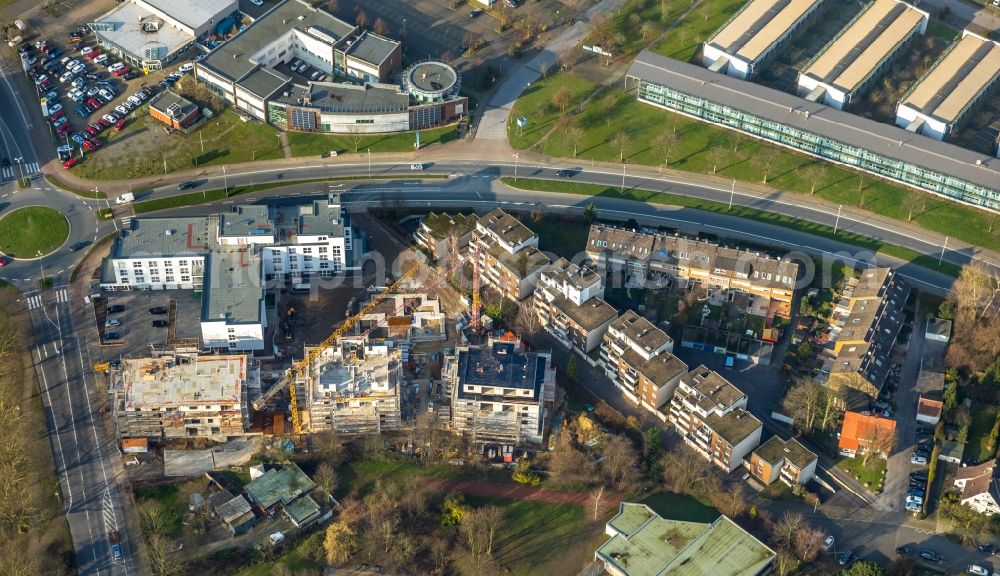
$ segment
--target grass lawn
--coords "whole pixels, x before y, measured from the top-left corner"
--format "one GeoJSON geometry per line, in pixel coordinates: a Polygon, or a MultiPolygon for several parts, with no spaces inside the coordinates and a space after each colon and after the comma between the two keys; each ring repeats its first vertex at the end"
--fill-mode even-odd
{"type": "Polygon", "coordinates": [[[467,498],[468,503],[476,507],[494,503],[503,508],[505,518],[497,542],[495,557],[505,573],[527,576],[545,576],[553,574],[566,574],[568,568],[575,571],[593,557],[594,550],[607,538],[602,531],[609,516],[605,515],[596,522],[588,522],[583,509],[579,506],[485,498],[467,498]]]}
{"type": "MultiPolygon", "coordinates": [[[[303,132],[287,132],[288,139],[293,157],[308,156],[318,156],[334,150],[339,154],[352,153],[357,149],[357,153],[364,154],[369,150],[374,153],[395,152],[408,152],[414,150],[415,140],[415,132],[410,132],[361,135],[356,147],[350,134],[311,133],[303,132]]],[[[454,140],[457,136],[457,124],[420,131],[421,148],[434,143],[444,143],[454,140]]]]}
{"type": "MultiPolygon", "coordinates": [[[[894,185],[880,179],[762,142],[738,133],[637,102],[634,94],[613,90],[609,95],[588,103],[581,113],[574,115],[569,126],[558,129],[536,147],[539,152],[556,157],[573,158],[574,147],[567,136],[574,125],[585,133],[576,156],[582,161],[620,162],[620,151],[613,141],[620,132],[626,135],[624,157],[628,163],[655,166],[669,165],[672,169],[720,176],[745,182],[762,183],[766,173],[768,186],[807,195],[813,194],[831,202],[848,206],[861,206],[870,211],[905,222],[911,214],[906,205],[914,205],[912,222],[925,228],[985,247],[1000,249],[1000,226],[989,232],[990,218],[986,212],[894,185]],[[673,135],[676,141],[668,153],[653,144],[659,135],[673,135]]],[[[525,148],[535,143],[511,138],[515,148],[525,148]]]]}
{"type": "Polygon", "coordinates": [[[993,454],[987,451],[984,445],[990,434],[996,418],[998,407],[981,402],[974,404],[972,411],[967,443],[964,454],[965,458],[970,459],[974,458],[981,462],[992,459],[993,454]]]}
{"type": "MultiPolygon", "coordinates": [[[[520,130],[516,127],[509,129],[509,141],[515,149],[525,149],[533,146],[552,129],[556,121],[593,92],[598,86],[588,80],[565,73],[557,73],[536,81],[524,91],[515,103],[511,116],[512,120],[523,117],[528,120],[528,125],[520,130]],[[570,95],[565,111],[553,106],[553,95],[564,88],[570,95]]],[[[572,144],[569,142],[570,149],[572,153],[572,144]]]]}
{"type": "Polygon", "coordinates": [[[526,218],[524,223],[539,236],[539,250],[551,252],[571,260],[573,256],[585,250],[590,225],[581,220],[567,222],[546,218],[536,222],[526,218]]]}
{"type": "Polygon", "coordinates": [[[711,522],[719,518],[719,512],[713,507],[687,495],[670,492],[658,492],[643,499],[639,502],[648,505],[656,512],[665,518],[678,521],[699,522],[711,522]]]}
{"type": "Polygon", "coordinates": [[[173,484],[139,488],[135,489],[135,495],[141,506],[142,500],[153,500],[159,502],[162,507],[166,520],[166,535],[172,537],[180,537],[183,528],[182,523],[184,512],[187,508],[187,503],[182,501],[180,497],[180,489],[178,485],[173,484]]]}
{"type": "Polygon", "coordinates": [[[870,459],[867,467],[862,464],[863,460],[861,457],[855,458],[843,458],[835,465],[850,474],[870,490],[875,493],[880,493],[882,490],[886,468],[886,460],[874,456],[870,459]]]}
{"type": "MultiPolygon", "coordinates": [[[[703,0],[700,6],[681,22],[658,44],[652,47],[653,51],[679,60],[688,61],[694,56],[703,42],[729,19],[745,2],[741,0],[703,0]]],[[[686,9],[689,4],[677,2],[686,9]]]]}
{"type": "Polygon", "coordinates": [[[761,335],[766,323],[766,319],[760,316],[748,314],[746,320],[746,329],[751,330],[759,337],[761,335]]]}
{"type": "Polygon", "coordinates": [[[15,210],[0,218],[0,252],[15,258],[33,258],[38,256],[39,252],[44,255],[49,253],[62,245],[69,233],[69,223],[65,216],[57,210],[42,206],[30,206],[15,210]]]}
{"type": "Polygon", "coordinates": [[[325,563],[317,561],[311,553],[319,544],[315,539],[322,539],[324,532],[320,529],[309,537],[301,539],[295,542],[293,547],[289,548],[287,544],[277,549],[279,556],[271,560],[252,563],[230,574],[234,576],[271,576],[276,573],[274,568],[279,564],[284,564],[294,575],[306,570],[312,570],[318,574],[325,568],[325,563]]]}
{"type": "Polygon", "coordinates": [[[260,160],[284,158],[278,139],[278,131],[269,125],[242,121],[234,112],[227,110],[210,120],[195,132],[186,135],[177,132],[165,136],[160,132],[162,124],[148,116],[140,116],[119,133],[107,137],[107,145],[96,153],[90,154],[73,170],[79,177],[98,180],[112,180],[136,178],[164,173],[164,159],[169,172],[206,166],[225,165],[260,160]]]}
{"type": "Polygon", "coordinates": [[[898,258],[954,277],[958,276],[961,267],[945,262],[939,266],[936,257],[922,254],[910,249],[883,243],[877,240],[860,235],[839,231],[835,235],[830,227],[803,221],[780,214],[750,208],[734,206],[730,211],[727,204],[677,195],[632,189],[621,192],[619,188],[599,185],[560,181],[552,181],[520,178],[515,182],[512,178],[503,177],[502,182],[514,188],[626,199],[665,205],[674,205],[727,214],[768,223],[827,238],[835,238],[840,241],[898,258]]]}
{"type": "Polygon", "coordinates": [[[339,483],[337,495],[341,496],[355,490],[361,495],[368,494],[378,481],[393,481],[415,476],[443,479],[458,479],[469,476],[473,472],[465,468],[445,465],[423,466],[415,463],[394,461],[363,461],[347,463],[338,469],[338,477],[339,483]]]}

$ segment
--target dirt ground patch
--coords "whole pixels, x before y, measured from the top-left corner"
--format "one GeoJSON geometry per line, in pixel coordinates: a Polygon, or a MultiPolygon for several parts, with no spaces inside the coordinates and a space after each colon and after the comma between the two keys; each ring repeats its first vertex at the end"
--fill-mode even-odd
{"type": "MultiPolygon", "coordinates": [[[[485,483],[477,481],[460,480],[431,481],[438,488],[446,492],[451,491],[456,491],[471,497],[496,498],[541,502],[553,504],[586,506],[591,496],[590,492],[575,492],[512,484],[485,483]]],[[[622,499],[621,495],[606,490],[603,496],[604,501],[603,506],[609,509],[617,507],[622,499]]]]}

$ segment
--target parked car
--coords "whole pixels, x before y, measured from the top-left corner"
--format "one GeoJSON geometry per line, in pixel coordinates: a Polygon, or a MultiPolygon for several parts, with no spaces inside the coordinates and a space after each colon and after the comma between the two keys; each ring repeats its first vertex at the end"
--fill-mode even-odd
{"type": "Polygon", "coordinates": [[[108,332],[102,337],[102,341],[107,342],[120,340],[120,335],[115,332],[108,332]]]}
{"type": "Polygon", "coordinates": [[[110,318],[106,320],[105,326],[108,327],[117,327],[121,325],[121,321],[119,319],[115,318],[110,318]]]}
{"type": "Polygon", "coordinates": [[[116,132],[118,132],[122,130],[126,124],[126,120],[127,119],[123,118],[119,120],[119,121],[115,123],[114,127],[116,132]]]}
{"type": "Polygon", "coordinates": [[[195,65],[194,64],[189,62],[190,63],[185,63],[180,66],[179,69],[180,72],[188,72],[194,70],[195,65]]]}
{"type": "Polygon", "coordinates": [[[980,552],[992,555],[996,554],[998,549],[995,545],[988,543],[977,546],[977,550],[980,552]]]}
{"type": "Polygon", "coordinates": [[[824,540],[823,547],[823,551],[830,551],[833,547],[835,543],[835,539],[832,535],[828,535],[824,540]]]}
{"type": "Polygon", "coordinates": [[[839,555],[838,560],[839,565],[847,567],[853,564],[856,559],[854,552],[851,549],[839,555]]]}
{"type": "Polygon", "coordinates": [[[967,573],[977,576],[990,576],[990,570],[982,566],[974,564],[970,564],[967,568],[967,573]]]}
{"type": "Polygon", "coordinates": [[[120,304],[116,304],[108,307],[106,312],[110,314],[115,313],[120,313],[125,311],[125,306],[120,304]]]}
{"type": "Polygon", "coordinates": [[[63,108],[61,104],[57,103],[55,103],[48,107],[49,115],[52,116],[62,111],[63,108]]]}
{"type": "Polygon", "coordinates": [[[927,457],[923,456],[914,455],[911,459],[911,464],[918,465],[926,465],[928,462],[927,457]]]}
{"type": "Polygon", "coordinates": [[[89,46],[84,46],[84,47],[80,49],[80,54],[85,56],[93,52],[93,48],[89,46]]]}
{"type": "Polygon", "coordinates": [[[151,307],[148,311],[149,315],[164,315],[168,313],[168,308],[163,306],[159,306],[155,307],[151,307]]]}
{"type": "Polygon", "coordinates": [[[104,115],[103,118],[104,119],[113,124],[119,120],[119,119],[115,114],[111,113],[104,115]]]}
{"type": "Polygon", "coordinates": [[[919,552],[919,556],[924,560],[934,563],[943,563],[943,557],[936,552],[930,549],[921,549],[919,552]]]}
{"type": "Polygon", "coordinates": [[[471,18],[475,18],[479,16],[484,12],[483,9],[482,9],[477,8],[470,11],[469,16],[471,18]]]}
{"type": "Polygon", "coordinates": [[[133,71],[129,71],[123,75],[125,80],[131,80],[139,77],[141,75],[138,73],[133,71]]]}
{"type": "Polygon", "coordinates": [[[92,60],[96,64],[103,64],[107,62],[109,58],[108,58],[107,54],[101,54],[92,60]]]}
{"type": "Polygon", "coordinates": [[[164,320],[155,320],[150,324],[155,328],[164,328],[168,327],[169,323],[168,321],[164,320]]]}
{"type": "Polygon", "coordinates": [[[904,546],[896,547],[896,556],[913,556],[913,549],[908,546],[904,546]]]}

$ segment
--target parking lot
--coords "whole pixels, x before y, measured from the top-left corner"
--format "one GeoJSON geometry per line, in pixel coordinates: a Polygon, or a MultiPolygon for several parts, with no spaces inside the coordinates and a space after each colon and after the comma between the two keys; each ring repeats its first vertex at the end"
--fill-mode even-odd
{"type": "Polygon", "coordinates": [[[179,342],[190,341],[196,343],[200,335],[200,319],[201,301],[191,290],[169,290],[165,291],[126,291],[105,293],[103,298],[96,299],[93,306],[94,320],[101,335],[105,361],[120,356],[147,355],[150,351],[150,345],[160,349],[179,342]],[[167,314],[150,314],[150,308],[166,308],[167,314]],[[167,327],[153,327],[153,321],[167,322],[167,327]],[[118,339],[105,341],[107,334],[118,334],[118,339]],[[122,307],[121,312],[108,312],[118,306],[122,307]]]}

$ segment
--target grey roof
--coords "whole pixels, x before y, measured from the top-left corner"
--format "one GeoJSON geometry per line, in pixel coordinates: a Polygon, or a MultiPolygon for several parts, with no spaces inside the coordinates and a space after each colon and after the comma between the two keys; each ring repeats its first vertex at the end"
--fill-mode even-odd
{"type": "Polygon", "coordinates": [[[168,109],[175,104],[181,107],[182,118],[197,109],[197,105],[184,97],[168,89],[158,94],[151,99],[149,103],[150,108],[154,109],[165,115],[169,115],[168,109]]]}
{"type": "Polygon", "coordinates": [[[274,100],[293,106],[317,109],[323,112],[336,113],[405,112],[409,106],[409,94],[396,90],[368,85],[360,86],[351,84],[331,83],[310,83],[309,86],[293,85],[287,96],[282,95],[274,100]]]}
{"type": "Polygon", "coordinates": [[[219,15],[228,16],[224,13],[229,7],[236,11],[238,3],[229,0],[141,0],[146,4],[158,10],[181,23],[194,29],[198,29],[219,15]]]}
{"type": "Polygon", "coordinates": [[[383,63],[401,44],[397,41],[366,31],[359,36],[345,51],[349,56],[372,64],[377,66],[383,63]]]}
{"type": "Polygon", "coordinates": [[[227,324],[236,324],[245,323],[256,324],[261,322],[260,313],[262,296],[261,275],[261,258],[259,252],[255,252],[251,246],[230,246],[214,249],[206,260],[204,276],[201,319],[203,322],[225,320],[227,324]]]}
{"type": "Polygon", "coordinates": [[[99,24],[113,24],[113,30],[101,30],[99,26],[96,35],[100,38],[106,40],[139,59],[143,57],[145,47],[159,45],[165,47],[168,56],[194,41],[194,36],[185,31],[169,25],[162,25],[154,32],[143,31],[143,24],[154,19],[163,22],[161,17],[134,2],[125,2],[96,20],[99,24]]]}
{"type": "Polygon", "coordinates": [[[455,86],[458,80],[458,75],[454,68],[442,62],[434,61],[428,61],[417,64],[408,70],[406,80],[413,87],[425,93],[436,93],[445,91],[455,86]]]}
{"type": "Polygon", "coordinates": [[[274,227],[269,215],[268,207],[264,205],[241,205],[233,207],[232,212],[220,214],[220,237],[233,236],[274,236],[274,227]]]}
{"type": "Polygon", "coordinates": [[[498,341],[485,346],[463,348],[458,351],[457,379],[459,386],[459,398],[465,398],[464,385],[491,386],[534,390],[533,399],[537,399],[544,379],[549,356],[523,351],[514,342],[498,341]]]}
{"type": "Polygon", "coordinates": [[[253,512],[250,504],[243,495],[239,495],[216,507],[216,512],[222,521],[228,524],[232,524],[240,520],[245,521],[244,515],[253,512]]]}
{"type": "Polygon", "coordinates": [[[111,259],[133,258],[154,258],[183,255],[204,255],[216,242],[217,229],[213,217],[176,217],[174,218],[144,218],[131,220],[130,227],[117,237],[111,252],[111,259]]]}
{"type": "Polygon", "coordinates": [[[326,201],[314,201],[312,213],[302,214],[299,219],[299,235],[322,235],[335,236],[342,235],[344,231],[344,221],[340,203],[331,205],[326,201]]]}
{"type": "Polygon", "coordinates": [[[551,306],[570,318],[577,326],[589,332],[602,326],[617,317],[618,311],[602,299],[594,297],[578,305],[560,293],[551,301],[551,306]]]}
{"type": "Polygon", "coordinates": [[[626,310],[619,318],[612,322],[611,327],[618,331],[622,332],[625,338],[643,348],[647,353],[660,347],[672,340],[665,332],[653,325],[650,321],[631,310],[626,310]]]}
{"type": "Polygon", "coordinates": [[[237,81],[254,69],[258,65],[249,58],[272,42],[294,28],[303,32],[314,26],[318,27],[338,41],[352,33],[356,28],[326,12],[312,7],[301,0],[286,0],[255,21],[241,32],[217,48],[204,59],[199,64],[232,81],[237,81]]]}
{"type": "Polygon", "coordinates": [[[910,164],[919,166],[1000,192],[1000,159],[906,131],[893,125],[880,123],[754,83],[737,79],[648,51],[642,51],[628,70],[628,76],[652,82],[778,123],[787,125],[910,164]]]}
{"type": "Polygon", "coordinates": [[[262,99],[267,99],[280,90],[290,81],[290,78],[274,70],[266,68],[258,68],[239,81],[239,86],[243,89],[256,95],[262,99]]]}

